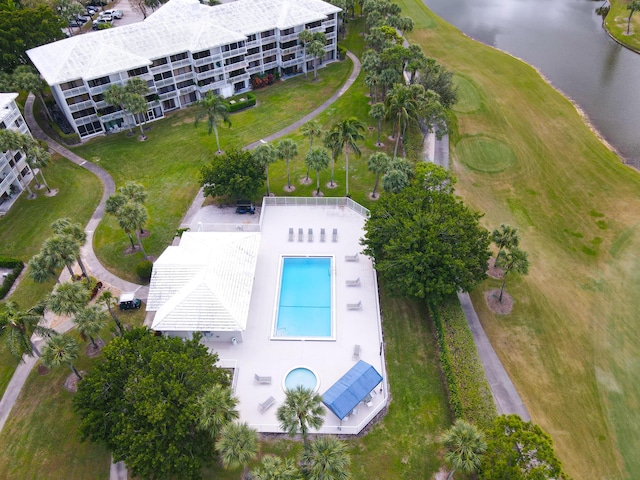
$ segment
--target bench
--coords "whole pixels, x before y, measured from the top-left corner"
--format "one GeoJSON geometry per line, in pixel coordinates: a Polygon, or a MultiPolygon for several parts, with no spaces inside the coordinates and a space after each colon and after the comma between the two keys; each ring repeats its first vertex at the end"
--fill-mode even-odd
{"type": "Polygon", "coordinates": [[[313,230],[314,229],[310,228],[308,230],[308,241],[311,242],[313,241],[313,230]]]}
{"type": "Polygon", "coordinates": [[[357,253],[353,255],[345,255],[345,260],[348,262],[354,262],[358,261],[359,254],[357,253]]]}
{"type": "Polygon", "coordinates": [[[358,287],[361,285],[360,282],[360,278],[358,277],[357,279],[353,280],[346,280],[346,282],[345,282],[347,287],[358,287]]]}
{"type": "Polygon", "coordinates": [[[339,229],[335,228],[333,230],[332,236],[332,240],[333,242],[337,242],[338,230],[339,229]]]}
{"type": "Polygon", "coordinates": [[[257,374],[255,374],[254,377],[256,383],[265,384],[271,384],[272,378],[271,376],[261,376],[257,374]]]}
{"type": "Polygon", "coordinates": [[[302,228],[298,228],[298,242],[302,242],[303,240],[303,230],[302,228]]]}
{"type": "Polygon", "coordinates": [[[347,305],[347,309],[350,310],[361,310],[362,308],[362,302],[360,301],[357,303],[348,303],[347,305]]]}
{"type": "Polygon", "coordinates": [[[360,358],[361,346],[357,344],[354,346],[353,355],[353,360],[357,360],[360,358]]]}
{"type": "Polygon", "coordinates": [[[274,397],[270,396],[268,399],[263,402],[258,404],[258,412],[263,413],[271,407],[276,401],[274,397]]]}
{"type": "Polygon", "coordinates": [[[293,228],[289,228],[289,241],[292,242],[293,240],[294,234],[294,230],[293,228]]]}
{"type": "Polygon", "coordinates": [[[323,242],[325,241],[325,228],[321,228],[320,233],[320,241],[323,242]]]}

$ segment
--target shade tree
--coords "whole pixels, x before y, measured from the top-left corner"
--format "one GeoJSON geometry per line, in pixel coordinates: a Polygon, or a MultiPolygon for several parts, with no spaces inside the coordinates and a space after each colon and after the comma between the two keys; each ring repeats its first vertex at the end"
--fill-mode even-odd
{"type": "Polygon", "coordinates": [[[424,66],[419,69],[419,76],[418,81],[427,91],[430,90],[438,94],[441,105],[446,109],[450,109],[457,101],[457,89],[453,82],[453,73],[445,67],[441,65],[433,58],[427,58],[424,66]]]}
{"type": "Polygon", "coordinates": [[[232,199],[242,199],[253,198],[265,182],[265,168],[253,156],[249,151],[232,150],[223,155],[217,156],[200,169],[200,180],[205,196],[218,197],[228,197],[232,199]]]}

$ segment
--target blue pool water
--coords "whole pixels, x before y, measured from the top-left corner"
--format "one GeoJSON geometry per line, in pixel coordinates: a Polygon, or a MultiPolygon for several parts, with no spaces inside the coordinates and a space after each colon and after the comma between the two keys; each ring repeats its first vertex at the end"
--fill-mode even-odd
{"type": "Polygon", "coordinates": [[[312,391],[316,391],[318,384],[318,380],[314,372],[307,368],[299,367],[291,370],[285,377],[285,390],[291,390],[300,385],[312,391]]]}
{"type": "Polygon", "coordinates": [[[331,337],[331,257],[285,257],[282,264],[281,283],[276,324],[274,336],[279,337],[331,337]]]}

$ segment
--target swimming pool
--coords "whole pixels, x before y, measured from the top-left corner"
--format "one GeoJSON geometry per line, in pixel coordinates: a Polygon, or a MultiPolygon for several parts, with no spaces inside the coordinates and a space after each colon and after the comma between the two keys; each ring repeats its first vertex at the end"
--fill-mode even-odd
{"type": "Polygon", "coordinates": [[[280,339],[329,339],[333,338],[332,293],[332,257],[302,257],[284,256],[281,265],[280,286],[277,297],[273,337],[280,339]]]}
{"type": "Polygon", "coordinates": [[[296,367],[289,370],[285,376],[283,382],[283,389],[286,391],[295,389],[296,387],[301,386],[314,392],[314,393],[318,391],[320,384],[318,376],[313,370],[307,367],[296,367]]]}

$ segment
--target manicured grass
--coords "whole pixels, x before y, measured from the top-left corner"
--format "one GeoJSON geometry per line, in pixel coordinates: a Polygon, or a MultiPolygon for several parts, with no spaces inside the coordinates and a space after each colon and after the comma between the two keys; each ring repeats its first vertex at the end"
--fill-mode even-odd
{"type": "Polygon", "coordinates": [[[510,146],[494,139],[483,136],[471,136],[460,139],[455,147],[463,163],[469,168],[473,170],[485,173],[496,173],[501,172],[510,167],[516,162],[515,156],[510,146]]]}
{"type": "Polygon", "coordinates": [[[611,8],[605,20],[605,26],[610,34],[618,41],[624,45],[640,53],[640,12],[636,11],[632,16],[629,34],[627,34],[627,28],[629,15],[630,11],[626,7],[631,3],[630,0],[610,0],[611,8]]]}
{"type": "Polygon", "coordinates": [[[472,298],[483,325],[535,421],[551,434],[560,457],[573,478],[640,478],[640,384],[640,364],[635,362],[640,336],[637,326],[640,321],[640,266],[638,224],[640,175],[627,167],[588,129],[571,103],[545,83],[534,69],[509,56],[471,40],[427,10],[420,1],[401,0],[403,12],[413,17],[416,27],[409,40],[420,43],[428,54],[473,83],[483,99],[483,109],[469,114],[458,113],[451,136],[453,168],[458,178],[457,191],[471,207],[486,213],[483,222],[491,230],[503,222],[520,228],[522,248],[528,252],[532,265],[528,276],[510,278],[506,288],[516,300],[513,312],[507,316],[495,316],[485,307],[484,290],[498,286],[496,281],[488,281],[473,293],[472,298]],[[519,160],[503,172],[489,175],[465,167],[465,154],[455,147],[460,139],[472,135],[485,135],[509,146],[519,160]]]}
{"type": "Polygon", "coordinates": [[[471,113],[481,108],[482,104],[482,100],[476,88],[470,80],[460,75],[457,74],[453,76],[453,80],[457,93],[457,101],[452,108],[456,113],[471,113]]]}

